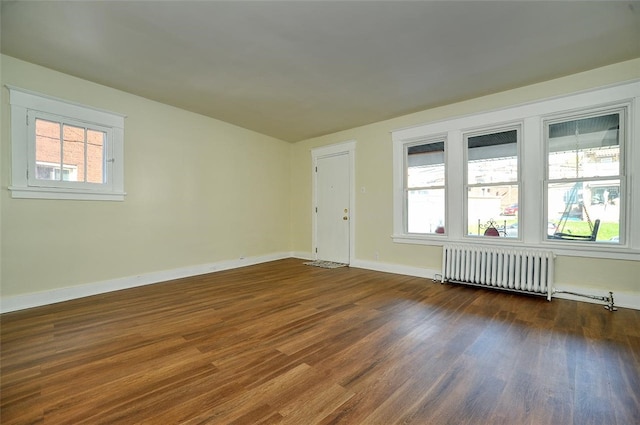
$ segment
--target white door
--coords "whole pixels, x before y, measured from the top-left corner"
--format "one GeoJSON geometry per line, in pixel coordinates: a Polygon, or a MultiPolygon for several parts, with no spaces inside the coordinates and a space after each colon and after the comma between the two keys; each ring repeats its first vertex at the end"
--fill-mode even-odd
{"type": "Polygon", "coordinates": [[[316,219],[316,225],[317,259],[349,264],[350,257],[350,225],[351,221],[350,212],[350,159],[348,151],[340,154],[317,158],[316,199],[317,204],[316,219]]]}

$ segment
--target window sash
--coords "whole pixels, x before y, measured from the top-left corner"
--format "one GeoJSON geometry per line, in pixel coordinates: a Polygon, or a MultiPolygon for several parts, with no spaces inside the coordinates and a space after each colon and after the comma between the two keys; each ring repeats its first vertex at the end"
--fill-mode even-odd
{"type": "Polygon", "coordinates": [[[420,234],[437,235],[444,234],[445,230],[447,204],[446,183],[446,138],[435,138],[403,144],[403,210],[404,222],[403,226],[405,234],[420,234]],[[426,199],[418,200],[419,194],[423,191],[442,194],[435,197],[437,208],[425,208],[426,199]],[[422,168],[424,177],[412,179],[418,182],[411,184],[409,173],[411,168],[422,168]],[[431,183],[428,183],[428,174],[432,174],[431,183]],[[416,215],[423,218],[419,220],[413,219],[416,215]]]}
{"type": "MultiPolygon", "coordinates": [[[[582,178],[587,179],[605,177],[619,177],[625,173],[625,151],[627,107],[616,107],[612,108],[600,108],[579,113],[558,115],[544,119],[545,171],[545,179],[551,181],[560,181],[564,179],[573,179],[582,178]],[[616,155],[616,145],[619,159],[617,170],[612,167],[607,167],[603,175],[598,169],[598,174],[589,174],[586,166],[577,163],[573,168],[571,175],[565,175],[554,177],[551,168],[551,156],[561,154],[578,156],[593,153],[616,155]],[[552,134],[552,127],[559,127],[565,132],[557,131],[552,134]],[[617,124],[617,128],[611,127],[617,124]]],[[[555,170],[556,175],[561,174],[555,170]]]]}
{"type": "MultiPolygon", "coordinates": [[[[577,114],[566,114],[550,117],[543,121],[544,128],[545,162],[544,203],[544,217],[548,222],[556,219],[552,215],[553,203],[558,204],[557,196],[552,200],[552,193],[561,190],[581,186],[577,199],[563,199],[565,206],[558,220],[558,232],[563,233],[562,229],[570,219],[591,223],[590,232],[596,219],[613,219],[612,209],[618,210],[617,221],[600,222],[600,229],[594,241],[583,238],[549,238],[550,243],[626,245],[626,194],[628,189],[625,172],[627,139],[626,134],[627,107],[591,109],[577,114]],[[611,129],[597,129],[582,142],[578,132],[577,146],[584,149],[566,150],[568,154],[575,153],[578,159],[578,152],[591,152],[595,149],[610,149],[610,146],[618,146],[618,173],[612,173],[613,167],[602,166],[606,171],[601,174],[585,173],[584,168],[578,163],[574,168],[574,177],[551,177],[551,156],[557,152],[560,143],[552,144],[551,127],[574,122],[578,122],[589,125],[589,121],[605,120],[616,114],[618,126],[615,141],[611,129]],[[609,199],[603,200],[604,208],[598,205],[598,200],[592,194],[591,187],[609,189],[615,186],[611,181],[619,181],[617,200],[615,204],[609,203],[609,199]],[[603,238],[603,231],[607,231],[606,226],[618,226],[617,240],[603,238]],[[608,205],[610,211],[605,214],[608,205]]],[[[564,142],[567,148],[572,147],[564,142]]]]}
{"type": "Polygon", "coordinates": [[[501,198],[489,193],[497,188],[508,186],[511,194],[511,188],[515,187],[517,192],[515,203],[521,206],[521,154],[522,124],[509,124],[502,126],[489,128],[481,130],[473,130],[464,133],[462,139],[464,147],[463,205],[464,210],[462,226],[464,238],[477,238],[504,239],[484,235],[482,229],[487,226],[495,226],[501,231],[500,235],[514,239],[522,239],[522,227],[519,213],[515,219],[506,220],[502,216],[503,208],[515,202],[510,198],[504,206],[501,198]],[[493,166],[488,169],[489,182],[478,182],[477,174],[471,175],[471,164],[478,165],[481,161],[493,166]],[[495,172],[495,165],[502,161],[507,169],[503,171],[501,175],[495,172]],[[516,227],[512,232],[507,233],[507,221],[511,222],[515,221],[516,227]],[[509,167],[515,155],[515,173],[509,167]],[[471,228],[478,228],[472,233],[471,228]],[[473,212],[470,210],[473,203],[473,212]],[[488,189],[485,196],[485,188],[488,189]]]}
{"type": "Polygon", "coordinates": [[[57,188],[65,188],[106,192],[113,191],[112,164],[112,129],[101,125],[72,119],[57,115],[29,109],[27,113],[28,127],[28,180],[28,187],[57,188]],[[87,179],[86,169],[87,165],[86,157],[87,153],[87,131],[96,131],[104,134],[102,166],[103,183],[84,181],[47,180],[37,178],[37,159],[36,124],[37,120],[41,120],[59,124],[61,129],[60,141],[61,145],[58,168],[65,168],[63,148],[64,138],[61,133],[64,126],[71,126],[84,129],[84,154],[85,158],[83,168],[84,180],[87,179]]]}

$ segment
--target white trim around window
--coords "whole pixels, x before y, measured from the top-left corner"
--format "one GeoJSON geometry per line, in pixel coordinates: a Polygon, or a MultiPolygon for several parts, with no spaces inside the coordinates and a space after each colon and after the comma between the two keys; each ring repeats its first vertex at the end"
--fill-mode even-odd
{"type": "Polygon", "coordinates": [[[640,256],[640,175],[640,144],[638,126],[640,122],[640,81],[632,81],[611,86],[492,111],[445,120],[392,131],[394,172],[393,177],[393,241],[399,243],[438,245],[454,242],[500,246],[506,248],[547,248],[560,255],[639,260],[640,256]],[[546,125],[563,117],[572,117],[595,113],[593,111],[623,111],[624,116],[621,122],[621,154],[623,162],[620,185],[621,189],[620,240],[616,243],[610,243],[555,240],[548,237],[547,186],[547,166],[546,125]],[[518,144],[520,186],[518,203],[521,208],[527,208],[519,214],[517,238],[469,237],[466,219],[466,136],[491,129],[513,128],[515,124],[520,129],[518,144]],[[411,234],[407,232],[404,202],[406,163],[406,148],[421,140],[431,140],[445,136],[447,141],[446,170],[446,234],[411,234]]]}
{"type": "Polygon", "coordinates": [[[403,174],[403,198],[402,202],[403,212],[403,232],[410,234],[427,234],[437,237],[442,237],[446,232],[446,166],[447,144],[446,135],[407,143],[403,145],[403,168],[408,170],[413,169],[413,173],[408,172],[403,174]],[[428,223],[420,223],[425,216],[429,216],[428,223]]]}
{"type": "MultiPolygon", "coordinates": [[[[94,200],[123,201],[125,196],[123,175],[124,169],[124,115],[87,106],[12,86],[7,85],[10,94],[11,116],[12,177],[9,189],[13,198],[94,200]],[[85,176],[82,182],[66,180],[62,177],[50,180],[39,178],[36,166],[44,161],[36,157],[36,120],[50,121],[61,126],[72,126],[85,131],[85,146],[87,132],[99,132],[105,136],[100,149],[99,175],[98,182],[90,182],[87,178],[87,154],[81,159],[79,175],[85,176]]],[[[43,162],[54,163],[60,161],[56,169],[60,170],[79,166],[76,164],[68,165],[61,153],[55,161],[48,158],[43,162]]],[[[62,135],[59,144],[63,143],[62,135]]]]}
{"type": "MultiPolygon", "coordinates": [[[[464,221],[469,227],[463,230],[464,238],[486,238],[481,234],[488,229],[487,224],[491,223],[495,230],[499,230],[504,236],[512,237],[506,224],[501,224],[499,219],[494,221],[494,217],[483,215],[483,201],[487,201],[492,204],[499,200],[489,192],[499,190],[507,186],[515,186],[515,199],[510,199],[510,204],[515,200],[515,204],[522,206],[521,185],[521,144],[522,122],[476,130],[463,133],[464,153],[463,179],[464,207],[464,221]],[[484,165],[488,168],[487,172],[490,179],[478,179],[475,173],[470,173],[470,165],[480,158],[471,158],[479,154],[471,155],[471,150],[481,149],[485,151],[479,156],[485,156],[485,159],[502,160],[505,154],[510,156],[510,171],[507,175],[495,172],[496,162],[485,160],[484,165]],[[508,149],[509,153],[502,152],[504,144],[494,146],[494,142],[500,142],[496,136],[514,133],[513,138],[507,145],[515,145],[512,149],[508,149]],[[487,142],[492,145],[480,147],[470,148],[470,139],[488,138],[487,142]],[[474,192],[478,192],[482,189],[482,195],[471,196],[474,192]],[[474,183],[469,182],[473,177],[474,183]],[[513,171],[515,161],[515,174],[513,171]],[[474,199],[473,204],[470,199],[474,199]],[[485,188],[487,192],[485,197],[485,188]]],[[[519,228],[515,227],[515,239],[521,239],[519,228]]],[[[524,214],[520,213],[516,215],[521,218],[524,214]]]]}

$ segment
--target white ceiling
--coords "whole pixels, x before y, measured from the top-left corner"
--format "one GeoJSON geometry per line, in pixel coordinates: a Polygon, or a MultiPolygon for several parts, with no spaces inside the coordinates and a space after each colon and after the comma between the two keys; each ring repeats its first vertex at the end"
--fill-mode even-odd
{"type": "Polygon", "coordinates": [[[264,1],[244,2],[185,1],[37,2],[2,0],[1,50],[5,54],[128,92],[205,115],[292,142],[494,92],[501,91],[634,58],[640,57],[640,1],[541,2],[537,1],[341,1],[264,1]]]}

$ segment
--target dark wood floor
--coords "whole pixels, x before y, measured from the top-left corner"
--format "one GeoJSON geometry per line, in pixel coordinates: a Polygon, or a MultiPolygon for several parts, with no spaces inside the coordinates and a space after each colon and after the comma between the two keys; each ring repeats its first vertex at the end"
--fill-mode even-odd
{"type": "Polygon", "coordinates": [[[598,305],[562,300],[552,300],[433,283],[429,280],[349,268],[327,270],[303,265],[301,260],[292,259],[106,294],[2,315],[1,388],[1,424],[384,424],[635,424],[640,420],[640,311],[624,309],[612,314],[598,305]]]}

